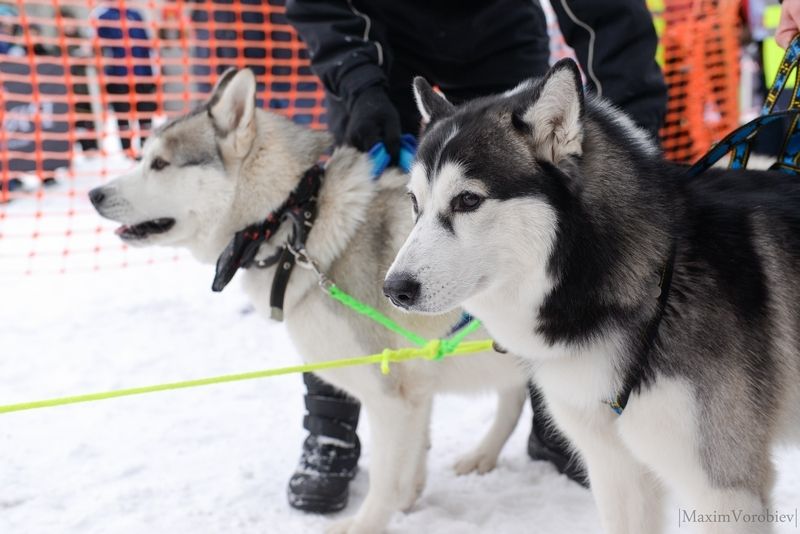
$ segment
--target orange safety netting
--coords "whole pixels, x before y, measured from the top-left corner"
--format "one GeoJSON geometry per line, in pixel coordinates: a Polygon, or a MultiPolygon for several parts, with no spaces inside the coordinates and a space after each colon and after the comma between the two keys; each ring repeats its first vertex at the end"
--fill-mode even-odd
{"type": "Polygon", "coordinates": [[[130,252],[113,234],[114,225],[96,216],[86,198],[87,191],[131,167],[142,143],[151,128],[170,117],[187,112],[207,97],[218,76],[228,67],[250,68],[257,74],[259,104],[316,129],[324,125],[324,103],[320,84],[310,71],[304,47],[285,19],[283,1],[265,0],[221,1],[145,0],[19,0],[7,8],[0,4],[0,239],[0,275],[94,270],[177,259],[174,251],[130,252]]]}
{"type": "MultiPolygon", "coordinates": [[[[229,67],[250,67],[257,75],[259,104],[314,128],[325,127],[324,100],[319,82],[310,70],[304,47],[284,17],[283,0],[18,0],[0,6],[0,249],[0,277],[23,274],[78,272],[170,261],[180,258],[174,251],[160,249],[130,250],[113,235],[114,224],[98,217],[87,200],[87,191],[131,167],[143,140],[152,127],[173,116],[187,112],[206,97],[220,73],[229,67]]],[[[723,0],[667,0],[663,16],[667,23],[662,37],[671,101],[663,136],[667,156],[679,160],[691,160],[737,121],[738,54],[734,2],[723,0]]],[[[548,9],[553,57],[570,55],[548,9]]]]}
{"type": "Polygon", "coordinates": [[[664,63],[662,67],[669,89],[668,109],[661,135],[664,152],[669,159],[685,162],[694,161],[706,152],[713,143],[738,126],[740,111],[739,107],[740,37],[741,28],[739,0],[666,0],[663,15],[665,28],[660,40],[664,51],[664,63]]]}

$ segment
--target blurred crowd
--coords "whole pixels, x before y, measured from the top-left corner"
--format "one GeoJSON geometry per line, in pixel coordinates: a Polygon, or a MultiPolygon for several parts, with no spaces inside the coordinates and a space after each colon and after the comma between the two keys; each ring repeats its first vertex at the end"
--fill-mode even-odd
{"type": "MultiPolygon", "coordinates": [[[[18,4],[0,4],[0,75],[5,136],[0,137],[0,169],[7,167],[3,187],[7,192],[23,186],[19,176],[28,173],[46,184],[53,182],[57,168],[68,167],[75,158],[122,150],[127,157],[136,158],[155,119],[189,109],[209,92],[216,75],[232,66],[253,68],[259,80],[259,94],[266,94],[267,69],[272,74],[269,94],[275,97],[259,104],[274,108],[287,108],[289,101],[280,95],[291,90],[302,98],[293,100],[294,107],[314,108],[317,85],[312,81],[291,84],[279,81],[294,70],[285,61],[304,54],[300,47],[290,46],[294,36],[283,17],[281,2],[263,0],[215,0],[146,2],[103,0],[86,4],[72,3],[53,7],[53,2],[26,2],[22,13],[18,4]]],[[[314,118],[310,112],[295,118],[309,124],[314,118]]]]}

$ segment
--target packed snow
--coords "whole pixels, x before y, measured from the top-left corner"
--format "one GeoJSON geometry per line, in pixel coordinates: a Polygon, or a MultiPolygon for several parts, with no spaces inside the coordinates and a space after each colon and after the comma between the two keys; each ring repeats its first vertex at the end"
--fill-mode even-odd
{"type": "MultiPolygon", "coordinates": [[[[260,533],[322,532],[332,518],[304,514],[288,508],[285,485],[296,464],[302,440],[303,389],[300,376],[288,376],[54,408],[0,415],[0,533],[260,533]]],[[[209,291],[214,268],[169,251],[121,250],[107,224],[94,214],[82,195],[100,175],[88,173],[55,186],[40,197],[19,199],[1,208],[8,216],[0,219],[1,235],[52,234],[65,220],[46,216],[69,205],[77,211],[68,220],[71,227],[103,230],[71,233],[67,244],[74,254],[29,257],[29,249],[46,245],[20,239],[0,238],[0,404],[174,381],[295,364],[300,361],[282,325],[265,321],[254,313],[235,282],[219,295],[209,291]],[[44,210],[33,229],[29,218],[12,216],[44,210]],[[121,253],[130,267],[117,269],[118,260],[105,261],[121,253]],[[146,265],[152,258],[170,259],[146,265]],[[64,195],[72,188],[80,195],[64,195]]],[[[437,399],[433,418],[428,485],[412,511],[394,515],[388,533],[599,533],[598,516],[589,492],[555,472],[550,465],[530,460],[525,452],[531,417],[529,409],[503,452],[497,470],[486,475],[455,476],[451,464],[478,441],[492,419],[494,400],[490,395],[471,398],[444,396],[437,399]]],[[[800,504],[800,452],[784,451],[775,454],[779,471],[774,507],[784,513],[795,513],[800,504]]],[[[365,419],[358,429],[365,448],[347,509],[334,517],[354,514],[366,494],[369,476],[370,442],[365,419]]],[[[669,533],[690,532],[688,527],[678,528],[678,503],[671,503],[666,515],[669,533]]],[[[783,524],[776,532],[796,532],[796,524],[783,524]]]]}

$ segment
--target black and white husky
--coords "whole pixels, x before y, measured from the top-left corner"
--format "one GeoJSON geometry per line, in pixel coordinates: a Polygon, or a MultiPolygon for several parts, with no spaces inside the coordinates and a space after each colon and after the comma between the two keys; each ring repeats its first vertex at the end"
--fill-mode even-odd
{"type": "MultiPolygon", "coordinates": [[[[788,175],[765,172],[712,170],[694,180],[684,177],[685,168],[662,161],[654,144],[625,115],[599,99],[584,96],[579,72],[572,61],[561,61],[542,79],[528,82],[505,94],[479,99],[456,108],[421,79],[414,81],[417,101],[428,126],[409,180],[415,225],[387,275],[384,290],[397,306],[414,312],[439,313],[462,306],[482,320],[500,345],[526,358],[556,422],[581,452],[606,533],[659,533],[663,521],[662,496],[666,487],[677,491],[683,505],[704,514],[761,511],[769,506],[774,474],[770,446],[786,438],[796,439],[800,426],[800,184],[788,175]]],[[[703,525],[704,532],[769,531],[767,523],[735,521],[703,525]]]]}
{"type": "MultiPolygon", "coordinates": [[[[260,221],[285,202],[308,168],[314,165],[332,141],[327,133],[307,130],[276,114],[255,108],[256,81],[249,70],[227,71],[206,104],[194,112],[165,124],[146,141],[141,162],[129,173],[90,193],[99,214],[123,224],[118,233],[127,243],[138,246],[161,245],[187,248],[200,262],[214,263],[238,231],[260,221]]],[[[415,361],[392,365],[392,372],[385,377],[375,365],[322,371],[321,376],[363,402],[372,436],[369,491],[357,515],[332,525],[331,532],[375,534],[383,529],[394,511],[410,507],[424,487],[431,405],[434,394],[440,391],[473,392],[488,388],[500,392],[497,417],[480,445],[456,463],[457,472],[486,472],[495,466],[499,452],[516,425],[526,396],[527,375],[514,357],[487,353],[435,362],[415,361]]],[[[317,202],[317,218],[306,243],[306,251],[339,287],[395,319],[406,328],[432,339],[443,335],[460,317],[459,311],[430,317],[400,313],[380,293],[385,272],[411,228],[404,196],[407,176],[391,169],[377,181],[371,179],[372,167],[368,156],[346,147],[337,149],[329,159],[317,202]]],[[[346,309],[326,296],[312,270],[294,269],[284,301],[285,319],[291,338],[306,361],[315,362],[380,352],[385,348],[407,346],[407,340],[346,309]]],[[[244,286],[257,310],[270,317],[270,289],[277,267],[247,269],[243,274],[244,286]]],[[[272,257],[287,240],[291,225],[287,222],[259,251],[256,259],[272,257]]]]}

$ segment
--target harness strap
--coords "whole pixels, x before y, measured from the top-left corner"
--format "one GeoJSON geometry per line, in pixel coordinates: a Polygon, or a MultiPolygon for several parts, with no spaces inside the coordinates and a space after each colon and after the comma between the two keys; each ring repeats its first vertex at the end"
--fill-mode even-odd
{"type": "Polygon", "coordinates": [[[642,338],[642,344],[637,361],[631,366],[623,383],[623,388],[609,404],[612,409],[620,416],[623,412],[634,389],[640,385],[643,372],[646,368],[649,355],[654,346],[660,325],[664,316],[672,281],[676,256],[676,244],[673,242],[667,262],[662,272],[659,284],[658,306],[655,314],[649,322],[642,338]]]}
{"type": "Polygon", "coordinates": [[[690,167],[686,173],[688,177],[696,177],[714,165],[732,150],[731,168],[737,169],[744,168],[749,157],[750,145],[760,130],[765,126],[788,117],[795,119],[800,116],[800,109],[794,109],[762,115],[741,126],[726,136],[702,157],[690,167]]]}
{"type": "MultiPolygon", "coordinates": [[[[800,63],[800,35],[796,35],[789,44],[778,68],[775,79],[769,89],[761,110],[761,115],[766,115],[772,113],[779,97],[783,92],[792,72],[797,70],[800,63]]],[[[777,161],[770,169],[797,174],[792,169],[797,166],[800,155],[800,133],[798,126],[799,116],[795,115],[792,119],[777,161]]],[[[800,84],[795,83],[787,110],[800,110],[800,84]]],[[[735,167],[731,161],[731,168],[743,168],[745,166],[735,167]]]]}
{"type": "Polygon", "coordinates": [[[283,319],[283,307],[285,294],[291,274],[296,263],[296,259],[286,245],[277,253],[263,261],[256,261],[255,258],[262,244],[268,241],[278,230],[285,221],[290,220],[294,229],[289,241],[296,250],[302,250],[314,223],[317,213],[317,198],[325,172],[324,168],[318,163],[305,171],[298,184],[281,206],[270,214],[262,221],[251,225],[237,232],[218,259],[212,289],[217,292],[222,291],[240,268],[247,269],[254,265],[261,269],[278,264],[273,280],[270,302],[272,318],[279,321],[283,319]]]}
{"type": "MultiPolygon", "coordinates": [[[[730,169],[742,169],[746,168],[753,142],[760,130],[767,125],[788,118],[792,120],[777,161],[771,166],[771,170],[776,170],[791,174],[800,175],[800,83],[795,84],[788,110],[774,113],[774,108],[780,95],[783,91],[790,74],[800,66],[800,33],[793,38],[787,49],[779,67],[776,77],[768,92],[761,110],[761,115],[731,132],[688,169],[687,177],[696,177],[711,167],[727,154],[731,152],[730,169]]],[[[629,370],[623,384],[623,388],[609,404],[617,414],[621,414],[627,404],[632,391],[640,385],[642,375],[646,369],[648,356],[654,345],[666,306],[674,269],[675,255],[675,244],[673,243],[671,253],[661,277],[658,310],[647,326],[639,358],[629,370]]]]}
{"type": "Polygon", "coordinates": [[[354,424],[358,421],[360,410],[360,405],[349,399],[342,399],[318,395],[309,395],[305,395],[305,406],[308,411],[316,416],[327,417],[333,419],[342,420],[349,423],[354,424]]]}
{"type": "Polygon", "coordinates": [[[458,321],[450,328],[445,337],[452,336],[466,327],[472,322],[473,318],[469,313],[463,312],[458,321]]]}
{"type": "Polygon", "coordinates": [[[291,274],[296,263],[295,257],[287,247],[282,248],[277,261],[277,266],[275,274],[273,278],[270,295],[270,314],[271,319],[279,322],[283,320],[283,309],[285,294],[291,274]]]}
{"type": "Polygon", "coordinates": [[[356,438],[356,434],[355,427],[344,421],[330,418],[305,415],[303,421],[303,427],[310,433],[316,435],[320,435],[351,443],[355,442],[356,438]]]}

